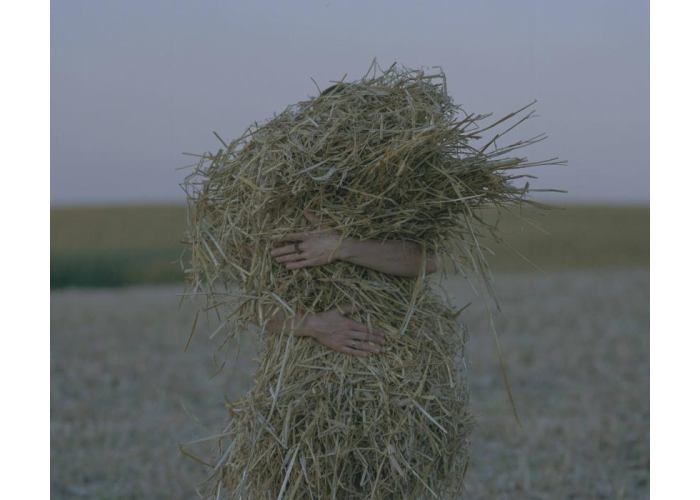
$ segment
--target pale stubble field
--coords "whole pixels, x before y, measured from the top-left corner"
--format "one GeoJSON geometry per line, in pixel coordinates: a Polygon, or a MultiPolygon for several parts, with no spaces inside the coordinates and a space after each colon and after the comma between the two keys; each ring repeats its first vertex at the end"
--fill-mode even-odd
{"type": "MultiPolygon", "coordinates": [[[[646,268],[612,268],[548,272],[497,273],[495,286],[504,310],[496,319],[523,428],[518,430],[507,401],[483,304],[466,285],[451,278],[445,285],[457,302],[474,301],[462,314],[470,329],[469,364],[472,406],[480,422],[473,436],[473,463],[466,479],[468,498],[538,499],[647,498],[649,475],[649,276],[646,268]]],[[[52,498],[111,498],[184,499],[197,498],[193,486],[205,476],[207,468],[181,455],[178,444],[217,433],[225,420],[224,400],[242,395],[252,384],[256,343],[254,335],[244,337],[237,363],[232,352],[221,352],[214,358],[216,344],[208,339],[204,322],[185,353],[183,349],[189,335],[195,305],[187,302],[178,309],[180,286],[165,285],[104,289],[57,290],[52,292],[51,391],[52,498]],[[228,361],[215,377],[220,361],[228,361]]],[[[206,444],[191,447],[206,457],[206,444]]]]}

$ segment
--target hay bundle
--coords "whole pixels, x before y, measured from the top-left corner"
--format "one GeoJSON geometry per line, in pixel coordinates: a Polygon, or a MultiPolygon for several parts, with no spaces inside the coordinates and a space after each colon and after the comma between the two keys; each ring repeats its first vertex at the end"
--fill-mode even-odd
{"type": "Polygon", "coordinates": [[[391,67],[383,72],[374,61],[365,77],[351,83],[341,81],[314,98],[294,104],[262,125],[257,124],[215,153],[205,154],[186,181],[190,213],[191,266],[187,271],[193,293],[205,293],[211,306],[224,313],[215,334],[233,338],[253,323],[260,325],[262,345],[253,389],[230,407],[231,420],[221,439],[221,454],[212,473],[211,491],[237,498],[447,498],[459,496],[469,461],[468,439],[473,422],[469,409],[463,358],[466,334],[455,318],[458,312],[439,295],[425,274],[426,255],[433,252],[465,276],[472,271],[485,278],[488,272],[480,238],[495,229],[481,217],[481,209],[526,201],[527,187],[514,187],[512,170],[538,164],[507,154],[542,137],[503,146],[482,138],[485,131],[517,114],[482,128],[483,115],[466,114],[447,94],[444,73],[391,67]],[[412,241],[423,248],[423,268],[417,278],[393,276],[339,260],[322,266],[289,270],[270,257],[270,252],[286,234],[310,228],[302,212],[309,209],[344,238],[412,241]],[[323,312],[348,302],[357,307],[351,318],[387,333],[387,352],[355,358],[326,348],[311,338],[267,332],[267,322],[272,313],[323,312]]]}

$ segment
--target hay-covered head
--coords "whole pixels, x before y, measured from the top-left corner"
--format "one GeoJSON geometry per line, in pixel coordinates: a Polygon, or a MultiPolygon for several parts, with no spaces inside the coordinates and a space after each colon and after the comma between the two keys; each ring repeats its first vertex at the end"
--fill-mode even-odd
{"type": "Polygon", "coordinates": [[[482,135],[489,127],[479,127],[485,116],[465,113],[447,93],[445,75],[440,71],[401,69],[395,64],[383,72],[373,63],[374,73],[353,82],[336,82],[315,97],[290,106],[266,122],[249,128],[243,135],[215,153],[205,155],[185,184],[189,195],[192,262],[188,272],[194,289],[212,290],[217,285],[235,286],[251,305],[273,290],[287,306],[298,300],[310,307],[308,300],[294,295],[301,288],[314,291],[314,282],[350,265],[336,262],[325,268],[288,271],[268,257],[270,248],[281,236],[305,228],[304,209],[314,211],[324,224],[338,230],[343,236],[364,239],[400,239],[423,243],[429,252],[439,252],[465,272],[471,268],[483,274],[486,265],[477,240],[487,227],[480,215],[479,209],[524,201],[528,187],[516,187],[510,183],[520,175],[509,175],[509,170],[530,165],[525,158],[507,156],[510,152],[534,140],[502,146],[482,135]]]}

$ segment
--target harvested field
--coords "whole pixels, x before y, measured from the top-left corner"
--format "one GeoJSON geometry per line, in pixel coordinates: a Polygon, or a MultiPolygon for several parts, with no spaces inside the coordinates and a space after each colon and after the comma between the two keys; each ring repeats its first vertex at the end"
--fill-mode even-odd
{"type": "MultiPolygon", "coordinates": [[[[524,429],[518,430],[510,414],[484,312],[478,299],[463,314],[473,334],[470,344],[472,406],[480,418],[473,445],[474,464],[467,476],[468,498],[648,498],[649,458],[649,279],[647,269],[643,267],[565,270],[542,273],[497,273],[496,286],[504,312],[496,319],[524,429]]],[[[250,336],[243,343],[237,365],[226,364],[215,378],[214,345],[206,339],[204,323],[186,353],[182,351],[189,335],[193,310],[192,304],[177,308],[180,286],[161,285],[104,289],[60,290],[52,292],[51,393],[51,486],[53,498],[194,498],[193,484],[203,477],[205,468],[179,454],[177,443],[217,433],[226,419],[222,395],[234,399],[251,388],[256,344],[250,336]]],[[[462,302],[474,299],[464,283],[448,282],[448,289],[462,302]]]]}
{"type": "MultiPolygon", "coordinates": [[[[54,208],[51,212],[51,288],[76,287],[94,287],[162,283],[183,283],[183,277],[178,260],[185,247],[181,242],[185,229],[185,208],[177,205],[54,208]]],[[[500,226],[507,245],[495,245],[496,255],[490,256],[489,261],[495,271],[523,271],[535,269],[515,252],[520,252],[536,265],[547,271],[575,268],[628,266],[649,266],[649,206],[620,206],[570,205],[559,209],[538,214],[525,210],[545,232],[537,230],[516,217],[505,215],[500,226]]]]}

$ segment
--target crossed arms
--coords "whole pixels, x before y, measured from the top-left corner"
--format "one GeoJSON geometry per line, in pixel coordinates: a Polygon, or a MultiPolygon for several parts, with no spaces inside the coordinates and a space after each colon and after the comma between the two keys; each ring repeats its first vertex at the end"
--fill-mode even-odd
{"type": "MultiPolygon", "coordinates": [[[[409,277],[420,275],[423,257],[421,247],[416,243],[397,240],[380,241],[376,240],[358,240],[350,238],[342,239],[338,233],[328,228],[294,233],[288,235],[282,240],[282,244],[271,251],[271,256],[289,270],[323,265],[336,261],[344,261],[393,275],[409,277]]],[[[364,325],[345,317],[352,309],[352,305],[344,304],[337,308],[320,313],[302,315],[298,314],[288,320],[281,311],[269,318],[268,324],[271,330],[280,332],[289,328],[295,336],[309,336],[328,348],[351,355],[365,356],[382,351],[382,347],[385,343],[383,331],[371,331],[364,325]]],[[[430,253],[426,258],[426,273],[435,273],[438,269],[437,258],[430,253]]],[[[311,213],[304,212],[307,219],[313,223],[318,223],[318,219],[311,213]]]]}

